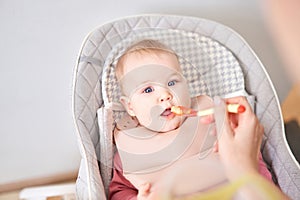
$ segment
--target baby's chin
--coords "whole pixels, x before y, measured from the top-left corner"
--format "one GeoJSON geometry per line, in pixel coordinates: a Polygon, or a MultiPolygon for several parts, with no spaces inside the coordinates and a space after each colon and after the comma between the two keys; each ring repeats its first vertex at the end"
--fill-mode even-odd
{"type": "Polygon", "coordinates": [[[185,120],[181,118],[176,119],[178,120],[172,120],[168,121],[170,120],[165,121],[162,125],[161,123],[160,126],[156,126],[156,127],[152,125],[153,126],[149,126],[147,127],[146,125],[146,129],[147,128],[153,131],[161,133],[164,133],[172,131],[178,129],[183,122],[185,120]]]}

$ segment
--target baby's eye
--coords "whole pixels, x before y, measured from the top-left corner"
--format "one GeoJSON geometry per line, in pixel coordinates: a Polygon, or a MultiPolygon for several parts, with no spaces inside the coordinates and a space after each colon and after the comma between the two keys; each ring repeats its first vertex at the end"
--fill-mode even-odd
{"type": "Polygon", "coordinates": [[[143,93],[148,93],[153,92],[154,89],[152,87],[148,87],[144,89],[143,93]]]}
{"type": "Polygon", "coordinates": [[[177,81],[173,80],[168,82],[168,86],[173,86],[177,83],[175,82],[177,81]]]}

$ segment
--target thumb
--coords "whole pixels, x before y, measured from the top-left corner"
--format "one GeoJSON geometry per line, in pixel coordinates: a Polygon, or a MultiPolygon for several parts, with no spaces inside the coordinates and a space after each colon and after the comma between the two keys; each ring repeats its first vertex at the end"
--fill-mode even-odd
{"type": "Polygon", "coordinates": [[[214,99],[214,115],[216,128],[218,140],[219,140],[223,132],[225,132],[225,134],[232,133],[231,128],[229,124],[228,115],[227,111],[226,104],[219,96],[215,96],[214,99]]]}
{"type": "Polygon", "coordinates": [[[141,186],[141,191],[140,191],[142,196],[146,196],[150,191],[151,186],[150,183],[146,183],[141,186]]]}

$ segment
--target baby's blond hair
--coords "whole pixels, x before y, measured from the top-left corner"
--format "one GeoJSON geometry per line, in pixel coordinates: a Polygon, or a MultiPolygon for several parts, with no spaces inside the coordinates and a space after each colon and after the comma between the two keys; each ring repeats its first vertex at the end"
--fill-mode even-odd
{"type": "Polygon", "coordinates": [[[131,55],[135,53],[142,54],[142,55],[146,54],[167,53],[177,56],[174,52],[174,51],[170,49],[170,48],[158,41],[150,39],[146,39],[138,42],[129,47],[125,52],[119,59],[116,65],[116,69],[115,70],[117,79],[120,80],[120,79],[124,73],[124,61],[126,60],[127,56],[131,55]]]}

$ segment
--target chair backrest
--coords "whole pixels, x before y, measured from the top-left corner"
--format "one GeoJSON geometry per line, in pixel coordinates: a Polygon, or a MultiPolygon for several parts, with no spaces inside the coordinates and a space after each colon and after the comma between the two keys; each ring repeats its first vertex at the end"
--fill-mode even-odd
{"type": "Polygon", "coordinates": [[[255,102],[255,111],[260,121],[264,126],[265,132],[261,149],[264,159],[272,171],[274,179],[285,193],[294,199],[300,199],[300,169],[287,144],[284,132],[283,122],[278,99],[271,81],[264,67],[247,43],[235,32],[229,28],[221,24],[204,19],[184,16],[156,15],[142,15],[116,20],[101,26],[90,33],[85,40],[79,54],[78,61],[74,71],[74,82],[73,99],[74,119],[78,135],[78,139],[82,160],[77,181],[77,194],[79,199],[106,199],[108,186],[111,177],[112,157],[114,149],[111,131],[103,128],[108,123],[112,123],[114,117],[112,111],[106,107],[108,103],[106,87],[103,77],[108,75],[105,65],[111,57],[112,51],[120,42],[133,36],[138,32],[162,30],[182,31],[193,34],[199,35],[212,40],[225,47],[233,56],[241,68],[245,83],[245,88],[246,92],[256,97],[255,102]],[[103,110],[100,113],[99,108],[103,110]]]}

